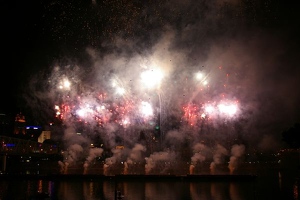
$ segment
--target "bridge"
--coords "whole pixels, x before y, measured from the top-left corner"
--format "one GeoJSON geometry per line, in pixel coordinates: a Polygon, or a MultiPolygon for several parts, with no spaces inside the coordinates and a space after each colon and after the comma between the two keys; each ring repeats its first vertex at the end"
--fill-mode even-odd
{"type": "Polygon", "coordinates": [[[59,146],[56,144],[50,144],[40,143],[36,141],[22,139],[5,136],[0,136],[0,156],[2,165],[0,169],[0,171],[5,171],[6,169],[6,162],[7,156],[22,156],[41,157],[55,156],[59,155],[59,146]]]}

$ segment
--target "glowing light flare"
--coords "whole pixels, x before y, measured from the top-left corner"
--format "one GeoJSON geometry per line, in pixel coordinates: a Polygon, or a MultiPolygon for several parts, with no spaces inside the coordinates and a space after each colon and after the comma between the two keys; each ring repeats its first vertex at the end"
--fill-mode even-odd
{"type": "Polygon", "coordinates": [[[98,112],[102,112],[100,111],[105,110],[105,106],[103,105],[99,106],[96,106],[96,111],[98,112]]]}
{"type": "Polygon", "coordinates": [[[68,113],[70,113],[71,108],[70,106],[66,104],[62,104],[61,106],[55,105],[56,115],[56,117],[62,120],[64,120],[68,113]]]}
{"type": "Polygon", "coordinates": [[[195,75],[196,79],[198,80],[202,80],[204,76],[202,72],[197,72],[195,75]]]}
{"type": "Polygon", "coordinates": [[[204,113],[203,114],[202,112],[201,117],[203,120],[206,116],[206,114],[204,113]]]}
{"type": "Polygon", "coordinates": [[[220,103],[219,105],[218,103],[218,108],[220,113],[223,114],[227,115],[228,116],[232,116],[236,114],[238,109],[237,105],[235,104],[228,104],[220,103]]]}
{"type": "Polygon", "coordinates": [[[210,114],[214,112],[215,108],[211,105],[206,105],[204,109],[206,113],[210,114]]]}
{"type": "Polygon", "coordinates": [[[200,82],[201,84],[205,86],[208,85],[208,81],[207,76],[206,76],[201,72],[197,72],[195,75],[196,80],[200,82]]]}
{"type": "Polygon", "coordinates": [[[76,112],[79,117],[86,117],[87,113],[91,111],[86,110],[88,109],[83,108],[78,110],[76,111],[78,112],[76,112]]]}
{"type": "Polygon", "coordinates": [[[125,89],[120,87],[117,87],[116,90],[117,94],[122,95],[125,93],[125,89]]]}
{"type": "Polygon", "coordinates": [[[56,117],[60,116],[61,115],[60,111],[57,111],[56,113],[56,117]]]}
{"type": "Polygon", "coordinates": [[[60,105],[55,105],[54,110],[55,108],[56,116],[58,119],[65,121],[70,119],[73,120],[75,119],[81,122],[87,123],[91,122],[92,123],[94,122],[98,124],[102,125],[108,122],[113,114],[111,110],[106,108],[108,106],[104,103],[106,96],[105,94],[95,94],[97,95],[92,98],[83,98],[80,96],[78,96],[74,99],[65,98],[61,100],[66,100],[60,105]]]}
{"type": "Polygon", "coordinates": [[[69,90],[71,85],[70,81],[67,79],[63,79],[65,80],[62,80],[59,86],[58,85],[59,89],[62,89],[69,90]]]}
{"type": "Polygon", "coordinates": [[[161,71],[157,69],[153,70],[150,70],[142,72],[141,77],[142,82],[147,86],[145,87],[152,88],[156,86],[160,86],[158,85],[160,84],[162,79],[163,79],[163,75],[162,71],[161,71]]]}
{"type": "Polygon", "coordinates": [[[117,94],[122,95],[125,93],[125,89],[121,86],[123,84],[121,84],[116,80],[112,80],[112,87],[114,87],[117,94]]]}
{"type": "Polygon", "coordinates": [[[200,107],[195,104],[189,104],[185,106],[183,106],[183,118],[188,124],[192,126],[196,126],[200,121],[202,119],[212,119],[217,120],[220,118],[233,117],[237,115],[238,111],[238,105],[237,101],[225,101],[227,102],[223,102],[215,103],[217,102],[209,103],[205,104],[200,107]]]}
{"type": "Polygon", "coordinates": [[[112,80],[112,85],[111,83],[112,87],[117,87],[118,84],[117,83],[115,80],[112,80]]]}
{"type": "Polygon", "coordinates": [[[130,124],[130,122],[129,118],[125,117],[122,121],[121,125],[126,126],[130,124]]]}
{"type": "Polygon", "coordinates": [[[82,121],[82,119],[85,123],[90,122],[95,122],[101,125],[108,123],[111,118],[111,117],[113,114],[112,110],[106,109],[105,106],[96,106],[86,105],[81,107],[75,111],[77,115],[79,121],[82,121]]]}
{"type": "Polygon", "coordinates": [[[141,102],[140,110],[141,114],[145,117],[149,117],[153,116],[153,109],[150,103],[146,102],[142,101],[144,102],[141,102]]]}
{"type": "Polygon", "coordinates": [[[60,107],[57,105],[55,105],[54,108],[56,111],[56,117],[60,117],[61,113],[60,107]]]}

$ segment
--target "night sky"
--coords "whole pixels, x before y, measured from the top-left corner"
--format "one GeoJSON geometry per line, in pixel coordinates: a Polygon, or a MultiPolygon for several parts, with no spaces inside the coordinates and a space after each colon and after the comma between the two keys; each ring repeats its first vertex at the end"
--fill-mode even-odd
{"type": "MultiPolygon", "coordinates": [[[[47,81],[49,77],[53,77],[54,66],[65,66],[76,63],[80,67],[82,76],[89,85],[88,80],[94,70],[96,62],[104,63],[100,70],[102,73],[121,71],[118,67],[108,67],[112,62],[107,60],[113,55],[111,59],[116,59],[116,55],[129,60],[137,55],[155,55],[161,57],[161,62],[169,62],[177,66],[173,68],[168,66],[169,71],[176,71],[176,75],[172,76],[173,83],[184,80],[181,76],[185,70],[200,69],[213,72],[221,67],[230,75],[233,85],[227,95],[240,100],[241,104],[245,105],[243,118],[248,129],[252,128],[256,135],[268,134],[273,131],[281,132],[300,120],[300,70],[299,66],[300,48],[300,8],[296,0],[262,0],[247,1],[241,0],[186,1],[174,0],[164,2],[147,0],[143,1],[115,0],[99,1],[95,0],[87,1],[17,1],[3,1],[1,8],[2,57],[1,86],[1,104],[0,111],[7,113],[26,112],[38,117],[37,111],[49,113],[50,103],[46,108],[37,102],[48,100],[34,94],[38,91],[46,94],[43,80],[47,81]],[[94,55],[98,59],[91,59],[94,55]],[[33,90],[32,83],[36,84],[33,90]]],[[[217,91],[210,94],[214,98],[218,95],[217,91]]],[[[126,67],[131,70],[131,65],[126,67]]]]}

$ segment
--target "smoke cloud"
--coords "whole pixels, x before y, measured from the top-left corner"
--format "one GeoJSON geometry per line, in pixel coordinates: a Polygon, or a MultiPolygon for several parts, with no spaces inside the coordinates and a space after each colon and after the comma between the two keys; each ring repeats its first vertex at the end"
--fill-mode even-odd
{"type": "Polygon", "coordinates": [[[146,160],[145,170],[145,174],[152,174],[150,173],[157,174],[168,174],[170,169],[172,168],[171,163],[173,163],[174,160],[175,162],[176,156],[175,152],[154,152],[154,153],[150,155],[151,156],[145,158],[146,160]]]}
{"type": "Polygon", "coordinates": [[[245,146],[243,145],[238,145],[236,144],[232,146],[231,151],[231,155],[229,163],[229,167],[228,165],[231,174],[232,174],[242,160],[241,159],[245,152],[245,146]]]}
{"type": "Polygon", "coordinates": [[[89,166],[91,163],[91,162],[95,160],[96,158],[101,156],[103,152],[103,149],[99,148],[91,148],[89,152],[89,154],[84,164],[84,174],[86,174],[89,166]]]}
{"type": "Polygon", "coordinates": [[[210,169],[212,174],[215,174],[216,172],[216,168],[225,162],[225,156],[229,155],[228,154],[228,150],[226,148],[219,144],[218,143],[214,149],[213,156],[213,161],[210,165],[210,169]]]}

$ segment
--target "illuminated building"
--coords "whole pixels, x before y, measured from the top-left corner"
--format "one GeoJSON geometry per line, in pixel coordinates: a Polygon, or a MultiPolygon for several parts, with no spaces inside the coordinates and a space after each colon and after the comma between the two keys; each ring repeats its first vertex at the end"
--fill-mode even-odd
{"type": "MultiPolygon", "coordinates": [[[[25,117],[22,113],[20,113],[15,116],[14,125],[14,127],[13,136],[18,138],[30,140],[34,141],[38,141],[38,139],[40,136],[42,132],[42,127],[40,126],[27,125],[25,117]]],[[[45,136],[44,139],[50,139],[50,136],[48,133],[49,136],[45,136]]]]}
{"type": "Polygon", "coordinates": [[[20,113],[16,115],[14,125],[14,135],[25,135],[26,133],[26,123],[25,116],[21,113],[20,113]]]}
{"type": "Polygon", "coordinates": [[[38,140],[39,143],[43,143],[45,140],[49,140],[51,137],[51,131],[41,131],[43,132],[39,135],[38,140]]]}

